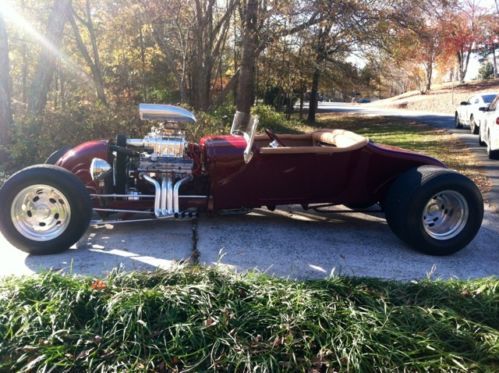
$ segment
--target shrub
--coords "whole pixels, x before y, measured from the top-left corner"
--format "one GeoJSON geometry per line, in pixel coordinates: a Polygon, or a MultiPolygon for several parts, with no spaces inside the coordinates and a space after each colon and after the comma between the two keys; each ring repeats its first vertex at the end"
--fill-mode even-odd
{"type": "Polygon", "coordinates": [[[253,107],[252,114],[259,116],[259,129],[262,130],[266,128],[270,129],[276,132],[290,132],[290,123],[292,128],[295,123],[286,119],[284,114],[276,111],[272,106],[266,105],[257,105],[253,107]]]}
{"type": "Polygon", "coordinates": [[[493,78],[494,74],[494,68],[492,64],[493,63],[487,62],[480,67],[479,72],[479,78],[483,80],[485,80],[493,78]]]}
{"type": "Polygon", "coordinates": [[[8,170],[18,169],[34,163],[41,163],[54,151],[64,146],[76,145],[82,142],[97,138],[113,138],[119,133],[142,136],[149,128],[139,121],[137,106],[127,106],[111,107],[78,105],[65,108],[63,111],[45,113],[42,117],[36,118],[26,116],[17,118],[12,134],[12,140],[8,149],[9,159],[4,167],[8,170]]]}

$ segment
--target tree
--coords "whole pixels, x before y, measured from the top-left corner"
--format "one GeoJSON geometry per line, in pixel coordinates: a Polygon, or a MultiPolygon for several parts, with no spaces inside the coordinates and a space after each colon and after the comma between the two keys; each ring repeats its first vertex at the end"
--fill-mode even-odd
{"type": "Polygon", "coordinates": [[[12,123],[11,100],[10,75],[9,50],[8,37],[3,17],[0,13],[0,146],[4,146],[8,144],[9,140],[9,131],[12,123]]]}
{"type": "Polygon", "coordinates": [[[321,21],[320,13],[321,1],[311,1],[303,5],[299,1],[277,2],[270,4],[265,1],[261,3],[257,0],[247,0],[246,5],[241,12],[244,16],[243,29],[242,56],[240,68],[235,73],[228,85],[234,84],[237,78],[237,91],[236,106],[238,111],[249,113],[255,99],[256,61],[260,54],[272,43],[301,31],[321,21]]]}
{"type": "Polygon", "coordinates": [[[90,0],[85,0],[85,18],[79,17],[73,8],[68,17],[74,34],[77,46],[84,59],[91,70],[98,98],[103,104],[107,105],[107,100],[105,92],[99,53],[94,25],[92,19],[92,14],[90,0]],[[93,57],[92,58],[85,44],[82,39],[79,28],[76,22],[75,17],[86,27],[91,44],[93,57]]]}
{"type": "Polygon", "coordinates": [[[257,24],[258,18],[258,0],[248,0],[245,12],[244,31],[242,53],[242,58],[240,68],[239,80],[238,84],[236,106],[238,111],[245,113],[249,113],[255,97],[255,79],[256,81],[255,71],[257,50],[258,36],[257,24]]]}
{"type": "Polygon", "coordinates": [[[37,116],[41,114],[44,110],[47,102],[47,97],[57,63],[57,57],[53,51],[60,49],[63,35],[64,27],[71,14],[71,0],[54,0],[54,5],[48,19],[47,26],[46,38],[52,47],[43,46],[40,55],[34,77],[28,102],[28,110],[32,115],[37,116]]]}
{"type": "Polygon", "coordinates": [[[457,57],[459,80],[463,84],[466,75],[471,55],[476,47],[481,38],[478,28],[478,21],[483,13],[483,11],[474,0],[469,0],[464,3],[463,7],[453,10],[448,11],[442,23],[444,46],[443,53],[453,54],[457,57]]]}

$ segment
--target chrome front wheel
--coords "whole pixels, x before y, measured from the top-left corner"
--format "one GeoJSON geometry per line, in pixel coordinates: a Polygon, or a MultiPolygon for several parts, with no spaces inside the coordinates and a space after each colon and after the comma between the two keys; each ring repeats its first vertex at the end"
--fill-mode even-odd
{"type": "Polygon", "coordinates": [[[69,203],[64,194],[56,188],[48,185],[39,184],[25,187],[14,198],[11,208],[11,218],[14,226],[18,232],[28,239],[35,241],[48,241],[59,237],[68,227],[71,217],[71,208],[69,203]]]}
{"type": "Polygon", "coordinates": [[[19,249],[29,253],[38,255],[56,253],[67,249],[81,238],[88,227],[92,212],[90,196],[81,180],[66,169],[57,166],[44,164],[26,168],[18,172],[8,179],[0,190],[0,231],[11,244],[19,249]]]}

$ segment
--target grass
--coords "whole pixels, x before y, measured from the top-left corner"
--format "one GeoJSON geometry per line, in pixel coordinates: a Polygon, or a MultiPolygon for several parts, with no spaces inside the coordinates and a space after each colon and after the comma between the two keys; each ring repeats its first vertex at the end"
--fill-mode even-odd
{"type": "Polygon", "coordinates": [[[401,147],[437,158],[451,168],[463,173],[474,181],[483,193],[490,191],[490,185],[484,172],[470,150],[454,135],[443,130],[433,128],[410,119],[394,118],[357,116],[336,114],[321,114],[314,126],[296,122],[285,122],[271,128],[277,133],[298,133],[314,131],[319,128],[339,128],[349,130],[363,135],[378,143],[401,147]]]}
{"type": "Polygon", "coordinates": [[[19,371],[193,371],[305,371],[310,372],[361,371],[497,371],[499,364],[499,280],[490,278],[470,281],[430,281],[400,283],[369,279],[354,279],[335,277],[326,280],[295,282],[253,273],[241,275],[195,267],[167,272],[125,274],[116,272],[101,280],[48,273],[33,277],[4,279],[0,283],[0,370],[19,371]]]}

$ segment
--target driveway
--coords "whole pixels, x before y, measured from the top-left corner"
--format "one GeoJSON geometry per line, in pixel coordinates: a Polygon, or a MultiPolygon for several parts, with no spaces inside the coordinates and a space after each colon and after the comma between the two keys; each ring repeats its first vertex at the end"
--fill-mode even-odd
{"type": "MultiPolygon", "coordinates": [[[[245,216],[202,216],[195,222],[161,222],[92,227],[76,246],[62,254],[45,256],[29,256],[14,248],[0,236],[0,246],[2,253],[0,264],[0,276],[12,274],[28,274],[47,269],[60,270],[69,273],[97,276],[101,276],[118,267],[128,270],[142,270],[169,269],[185,261],[197,261],[202,264],[217,265],[239,271],[255,269],[283,277],[298,278],[323,278],[333,274],[407,280],[429,276],[443,278],[472,278],[499,275],[499,251],[496,246],[499,241],[498,215],[488,210],[485,215],[483,226],[475,240],[463,250],[449,257],[431,257],[411,250],[395,237],[388,228],[382,212],[375,208],[366,212],[352,212],[340,205],[325,212],[306,211],[298,206],[273,210],[257,209],[245,216]]],[[[360,114],[406,116],[412,113],[389,111],[382,111],[357,105],[333,104],[323,104],[319,109],[331,111],[356,111],[360,114]]],[[[420,114],[416,119],[430,124],[447,127],[452,126],[452,117],[420,114]]],[[[457,131],[464,140],[474,145],[473,137],[462,131],[457,131]]],[[[498,166],[491,163],[489,173],[498,166]]]]}

